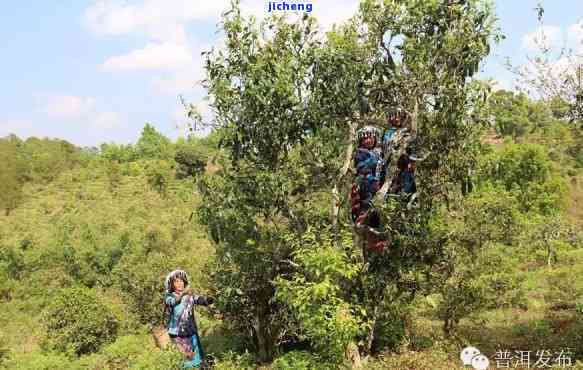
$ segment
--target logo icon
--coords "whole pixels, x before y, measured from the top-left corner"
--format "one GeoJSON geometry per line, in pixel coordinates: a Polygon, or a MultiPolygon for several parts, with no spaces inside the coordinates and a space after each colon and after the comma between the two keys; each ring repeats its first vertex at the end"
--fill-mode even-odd
{"type": "Polygon", "coordinates": [[[475,347],[470,346],[463,349],[460,354],[460,358],[464,366],[472,366],[476,370],[486,370],[489,365],[489,359],[485,355],[481,354],[479,350],[475,347]]]}

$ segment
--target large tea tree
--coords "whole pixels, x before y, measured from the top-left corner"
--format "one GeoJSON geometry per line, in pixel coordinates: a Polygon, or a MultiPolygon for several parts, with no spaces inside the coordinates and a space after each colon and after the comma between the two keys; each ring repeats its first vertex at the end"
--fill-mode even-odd
{"type": "MultiPolygon", "coordinates": [[[[444,239],[432,232],[430,220],[451,191],[467,180],[468,169],[473,165],[482,107],[486,94],[481,84],[468,82],[488,52],[493,33],[493,17],[488,4],[481,1],[387,1],[365,0],[351,21],[324,35],[319,32],[314,20],[306,16],[291,24],[276,16],[259,25],[252,19],[242,18],[237,1],[225,15],[222,24],[226,45],[207,54],[205,82],[215,114],[212,124],[221,137],[222,148],[228,155],[216,173],[199,182],[205,202],[198,213],[216,244],[218,262],[213,275],[220,293],[222,309],[244,333],[249,333],[262,360],[272,359],[283,334],[304,335],[319,348],[327,348],[326,333],[340,333],[336,349],[364,338],[361,350],[370,351],[383,307],[395,302],[407,303],[417,291],[416,277],[442,259],[444,239]],[[393,253],[377,258],[375,265],[363,265],[360,242],[347,242],[346,231],[351,231],[346,198],[353,175],[350,168],[356,129],[366,124],[382,124],[386,112],[399,106],[409,112],[423,150],[431,154],[419,167],[420,209],[405,214],[399,204],[377,204],[383,211],[384,223],[393,236],[393,253]],[[324,311],[319,303],[331,297],[324,311]],[[318,285],[318,295],[308,290],[318,285]],[[350,322],[350,329],[338,329],[350,322]]],[[[324,353],[333,357],[339,353],[324,353]]]]}

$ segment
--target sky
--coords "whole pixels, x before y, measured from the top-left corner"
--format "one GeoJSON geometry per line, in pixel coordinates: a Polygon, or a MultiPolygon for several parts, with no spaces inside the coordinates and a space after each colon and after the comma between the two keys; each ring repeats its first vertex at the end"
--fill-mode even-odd
{"type": "MultiPolygon", "coordinates": [[[[3,7],[0,19],[0,137],[13,133],[22,138],[32,136],[61,138],[81,146],[96,146],[104,142],[130,143],[136,142],[145,123],[150,122],[162,133],[173,139],[183,135],[186,118],[179,96],[196,105],[204,115],[209,112],[204,100],[205,92],[197,82],[205,77],[200,52],[208,49],[222,41],[217,29],[221,14],[228,6],[229,0],[62,0],[58,1],[22,0],[3,7]]],[[[525,63],[526,56],[534,53],[534,41],[542,34],[535,10],[538,0],[495,0],[495,6],[500,28],[506,39],[492,49],[492,53],[481,67],[480,77],[494,78],[501,88],[513,88],[513,76],[503,65],[508,57],[516,66],[525,63]]],[[[583,48],[583,0],[578,0],[543,1],[545,42],[554,45],[568,45],[583,48]]],[[[304,0],[313,2],[312,15],[316,16],[324,29],[351,16],[358,8],[358,0],[304,0]]],[[[243,13],[263,17],[267,15],[267,0],[242,0],[243,13]]]]}

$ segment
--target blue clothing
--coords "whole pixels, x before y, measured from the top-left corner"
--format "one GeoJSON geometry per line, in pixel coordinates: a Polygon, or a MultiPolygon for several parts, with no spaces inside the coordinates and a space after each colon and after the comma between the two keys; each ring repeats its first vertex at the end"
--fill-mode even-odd
{"type": "Polygon", "coordinates": [[[200,342],[200,339],[198,335],[195,335],[191,337],[192,348],[197,349],[193,352],[195,353],[192,359],[193,360],[185,361],[182,367],[187,369],[199,367],[202,361],[202,346],[200,342]]]}
{"type": "MultiPolygon", "coordinates": [[[[180,322],[180,318],[182,314],[184,309],[187,305],[187,301],[184,296],[179,300],[177,300],[177,297],[174,293],[166,292],[165,297],[165,303],[168,307],[170,311],[170,315],[169,319],[167,323],[168,333],[171,335],[178,335],[178,326],[180,322]]],[[[208,304],[207,299],[201,296],[193,295],[192,297],[194,301],[192,309],[192,315],[190,316],[194,321],[194,305],[200,305],[207,306],[208,304]]],[[[194,323],[195,330],[197,327],[195,321],[194,323]]]]}
{"type": "Polygon", "coordinates": [[[404,171],[400,174],[401,178],[402,186],[402,191],[409,194],[411,193],[415,193],[416,191],[416,186],[414,174],[412,171],[404,171]]]}
{"type": "Polygon", "coordinates": [[[169,294],[173,297],[169,297],[167,293],[166,300],[166,304],[171,307],[170,314],[170,319],[168,325],[168,333],[171,335],[178,335],[178,324],[181,316],[186,305],[186,299],[182,299],[177,305],[176,300],[174,294],[169,294]]]}
{"type": "Polygon", "coordinates": [[[201,296],[194,295],[192,296],[183,296],[179,299],[174,293],[166,292],[165,298],[165,302],[169,310],[169,316],[167,324],[168,332],[172,339],[178,346],[183,353],[194,352],[193,358],[184,362],[183,368],[191,368],[198,367],[204,358],[204,354],[200,340],[198,335],[198,331],[194,314],[194,305],[208,305],[207,299],[201,296]],[[179,332],[179,327],[186,322],[182,320],[192,320],[192,325],[194,328],[194,334],[187,337],[182,337],[178,336],[179,332]],[[190,313],[185,312],[184,309],[190,309],[190,313]]]}
{"type": "Polygon", "coordinates": [[[381,160],[379,154],[374,151],[363,148],[358,148],[354,158],[355,166],[359,173],[365,171],[363,170],[368,170],[369,174],[372,174],[373,176],[377,176],[376,171],[378,162],[381,160]]]}
{"type": "Polygon", "coordinates": [[[351,193],[352,213],[353,220],[357,219],[359,215],[366,211],[371,207],[373,198],[376,193],[382,186],[385,180],[386,172],[386,168],[380,148],[368,149],[360,146],[356,151],[353,158],[357,173],[354,185],[354,189],[351,193]]]}
{"type": "Polygon", "coordinates": [[[393,127],[390,127],[385,133],[383,137],[383,145],[388,145],[393,139],[397,131],[397,128],[393,127]]]}
{"type": "Polygon", "coordinates": [[[403,192],[407,194],[411,194],[416,192],[416,184],[415,179],[414,172],[409,170],[401,170],[395,177],[392,182],[390,192],[394,194],[398,193],[403,192]]]}
{"type": "Polygon", "coordinates": [[[198,335],[194,335],[190,337],[172,337],[172,340],[178,347],[182,352],[192,352],[193,354],[192,359],[183,361],[183,368],[187,369],[199,367],[203,361],[204,355],[202,351],[202,346],[198,335]]]}

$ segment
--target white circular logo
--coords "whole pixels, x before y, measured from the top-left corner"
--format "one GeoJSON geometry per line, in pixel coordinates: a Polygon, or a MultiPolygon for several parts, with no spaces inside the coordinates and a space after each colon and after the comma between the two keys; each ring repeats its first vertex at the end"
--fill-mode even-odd
{"type": "Polygon", "coordinates": [[[480,351],[476,348],[470,346],[463,349],[460,354],[460,358],[462,361],[464,366],[467,365],[471,365],[472,363],[472,359],[476,356],[480,355],[480,351]]]}
{"type": "Polygon", "coordinates": [[[482,354],[480,354],[472,358],[471,363],[472,367],[477,370],[485,370],[487,369],[489,365],[489,361],[487,357],[482,354]]]}

